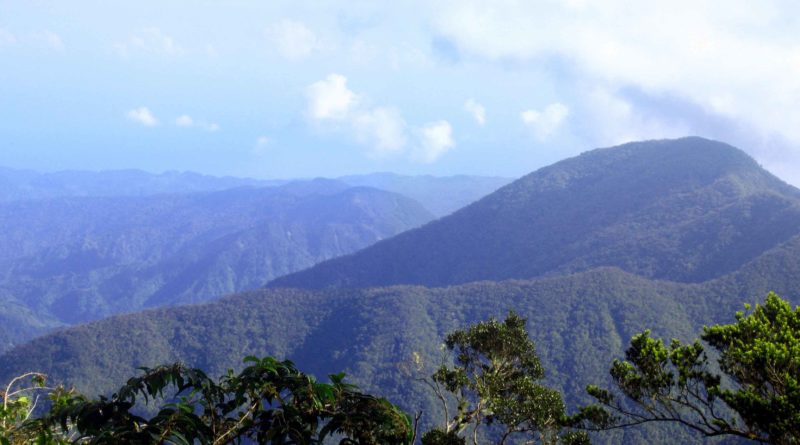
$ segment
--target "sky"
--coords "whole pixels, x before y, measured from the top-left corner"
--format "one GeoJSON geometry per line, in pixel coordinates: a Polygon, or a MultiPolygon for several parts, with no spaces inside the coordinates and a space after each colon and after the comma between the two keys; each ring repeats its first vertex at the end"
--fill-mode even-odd
{"type": "Polygon", "coordinates": [[[471,174],[516,177],[587,150],[637,140],[698,135],[724,141],[743,149],[780,178],[800,186],[800,4],[794,1],[692,0],[649,1],[585,0],[300,1],[181,0],[93,1],[0,0],[0,166],[48,171],[135,168],[156,172],[172,170],[265,178],[330,177],[379,171],[438,175],[471,174]]]}

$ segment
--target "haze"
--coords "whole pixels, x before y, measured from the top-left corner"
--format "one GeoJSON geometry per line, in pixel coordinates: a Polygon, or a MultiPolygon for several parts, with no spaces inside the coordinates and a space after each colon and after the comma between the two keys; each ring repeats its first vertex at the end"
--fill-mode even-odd
{"type": "Polygon", "coordinates": [[[769,170],[795,184],[800,183],[800,112],[795,105],[800,94],[800,46],[791,37],[800,14],[793,2],[673,1],[657,6],[619,1],[596,3],[572,0],[543,2],[477,1],[406,2],[397,5],[359,1],[338,2],[154,1],[120,2],[0,1],[0,131],[4,166],[40,170],[141,168],[149,171],[190,170],[210,174],[273,178],[331,176],[377,171],[445,175],[460,173],[514,177],[588,149],[636,140],[697,135],[724,140],[745,149],[769,170]]]}

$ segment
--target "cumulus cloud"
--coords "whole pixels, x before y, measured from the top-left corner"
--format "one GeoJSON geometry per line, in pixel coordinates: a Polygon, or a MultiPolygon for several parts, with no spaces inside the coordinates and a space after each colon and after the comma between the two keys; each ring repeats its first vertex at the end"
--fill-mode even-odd
{"type": "Polygon", "coordinates": [[[171,36],[166,34],[156,27],[149,27],[138,31],[127,40],[113,45],[119,56],[126,57],[136,54],[149,54],[167,56],[176,56],[182,54],[185,50],[171,36]]]}
{"type": "Polygon", "coordinates": [[[540,140],[545,140],[555,133],[562,124],[569,114],[569,108],[563,104],[557,102],[547,105],[542,111],[532,110],[523,111],[520,115],[522,122],[527,126],[533,129],[540,140]]]}
{"type": "Polygon", "coordinates": [[[267,34],[279,53],[284,57],[290,60],[300,60],[305,58],[322,47],[321,42],[314,32],[301,22],[285,19],[273,25],[267,30],[267,34]]]}
{"type": "Polygon", "coordinates": [[[182,115],[177,118],[176,117],[175,123],[177,126],[186,127],[190,127],[194,125],[194,121],[191,117],[191,116],[186,115],[182,115]]]}
{"type": "Polygon", "coordinates": [[[658,116],[635,109],[631,101],[613,92],[603,88],[596,88],[585,95],[583,106],[587,115],[596,124],[595,137],[597,145],[615,145],[628,142],[647,139],[676,138],[690,134],[690,129],[685,122],[678,120],[667,120],[662,116],[658,116]]]}
{"type": "Polygon", "coordinates": [[[220,127],[217,123],[201,121],[197,121],[188,115],[184,114],[175,119],[175,125],[188,128],[191,127],[199,128],[211,132],[215,132],[220,130],[220,127]]]}
{"type": "Polygon", "coordinates": [[[406,130],[406,124],[399,111],[389,108],[379,107],[359,112],[353,119],[352,124],[359,142],[370,147],[378,154],[386,154],[401,151],[407,144],[406,130]]]}
{"type": "Polygon", "coordinates": [[[452,135],[453,131],[451,125],[445,119],[427,124],[420,129],[420,143],[418,147],[415,151],[415,156],[420,162],[431,163],[437,160],[456,145],[452,135]]]}
{"type": "Polygon", "coordinates": [[[343,120],[348,117],[352,109],[354,109],[358,101],[357,95],[352,91],[348,89],[346,77],[338,74],[330,74],[323,80],[314,83],[308,87],[306,93],[308,100],[308,112],[311,117],[315,119],[324,119],[343,120]]]}
{"type": "Polygon", "coordinates": [[[776,133],[800,143],[800,109],[795,105],[800,99],[800,42],[784,37],[795,34],[800,10],[794,3],[777,0],[753,2],[745,0],[714,1],[678,0],[660,3],[655,9],[651,3],[620,0],[590,2],[577,0],[542,2],[523,2],[512,0],[453,0],[437,5],[433,21],[435,31],[453,42],[460,53],[501,62],[507,60],[546,62],[550,60],[566,61],[582,83],[614,89],[632,87],[653,95],[670,95],[690,100],[711,112],[749,124],[765,135],[776,133]]]}
{"type": "Polygon", "coordinates": [[[147,107],[142,106],[128,111],[126,115],[128,119],[132,121],[148,127],[152,127],[158,125],[158,120],[147,107]]]}
{"type": "Polygon", "coordinates": [[[319,123],[331,122],[350,132],[357,143],[368,147],[370,156],[382,157],[407,153],[412,159],[424,162],[433,162],[453,146],[452,129],[449,123],[442,121],[417,129],[407,124],[400,111],[392,107],[380,106],[369,106],[364,98],[348,88],[346,77],[338,74],[330,74],[323,80],[314,83],[307,87],[306,94],[308,102],[307,114],[312,121],[319,123]]]}
{"type": "Polygon", "coordinates": [[[65,47],[63,40],[60,35],[52,31],[48,30],[27,33],[19,36],[3,28],[0,28],[0,47],[14,45],[18,43],[29,47],[50,49],[57,51],[62,51],[65,47]]]}
{"type": "Polygon", "coordinates": [[[476,122],[477,124],[481,126],[485,125],[486,119],[486,112],[484,106],[478,103],[473,99],[468,99],[464,105],[464,110],[470,114],[476,122]]]}

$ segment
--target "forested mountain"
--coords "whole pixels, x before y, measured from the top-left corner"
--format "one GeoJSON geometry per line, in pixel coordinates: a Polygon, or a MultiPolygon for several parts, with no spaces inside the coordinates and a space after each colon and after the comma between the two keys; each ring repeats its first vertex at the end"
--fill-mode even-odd
{"type": "MultiPolygon", "coordinates": [[[[563,391],[570,407],[585,400],[584,388],[587,383],[605,383],[611,359],[620,357],[631,335],[649,327],[658,336],[692,339],[703,324],[732,321],[732,314],[746,302],[760,302],[770,289],[788,297],[800,294],[800,283],[780,278],[800,274],[800,239],[794,239],[732,274],[700,285],[651,280],[609,267],[571,275],[530,280],[473,283],[443,288],[414,286],[329,290],[269,289],[248,292],[205,305],[162,309],[111,318],[43,337],[12,350],[0,359],[0,380],[32,368],[48,372],[55,381],[68,381],[84,389],[110,390],[139,366],[181,360],[209,370],[213,376],[238,366],[242,356],[270,354],[291,359],[317,376],[344,370],[366,390],[387,396],[410,411],[422,409],[432,422],[440,415],[430,389],[413,379],[429,374],[441,361],[440,342],[447,332],[493,316],[502,316],[511,308],[529,320],[528,327],[547,372],[547,382],[563,391]],[[413,352],[420,353],[427,368],[418,371],[411,361],[413,352]],[[783,264],[781,268],[764,267],[771,264],[783,264]]],[[[641,441],[642,429],[603,435],[611,443],[641,441]]]]}
{"type": "Polygon", "coordinates": [[[481,280],[498,280],[570,273],[610,265],[642,276],[686,282],[699,282],[731,272],[800,232],[800,192],[771,175],[742,151],[722,143],[694,137],[675,140],[641,142],[591,151],[531,173],[473,204],[453,214],[349,256],[331,260],[304,271],[279,278],[270,285],[277,287],[354,287],[411,284],[437,286],[481,280]]]}
{"type": "Polygon", "coordinates": [[[447,215],[493,192],[512,181],[510,178],[460,175],[446,177],[422,176],[406,176],[389,173],[373,173],[375,174],[344,176],[336,179],[351,185],[367,186],[398,193],[416,200],[438,217],[447,215]]]}
{"type": "Polygon", "coordinates": [[[355,250],[428,221],[434,217],[415,201],[397,194],[364,187],[351,187],[335,180],[300,181],[273,188],[240,188],[217,192],[129,197],[76,197],[0,203],[0,284],[0,298],[6,299],[4,314],[13,329],[6,330],[15,342],[61,324],[72,324],[144,308],[206,301],[236,291],[257,288],[270,279],[355,250]]]}
{"type": "MultiPolygon", "coordinates": [[[[367,391],[385,396],[412,412],[421,408],[431,422],[439,416],[432,392],[414,378],[429,374],[441,361],[441,342],[447,332],[513,310],[529,320],[528,329],[545,366],[549,383],[563,391],[570,407],[585,400],[585,384],[606,382],[611,359],[620,357],[631,335],[648,328],[661,337],[693,338],[704,324],[732,321],[732,314],[748,302],[759,302],[772,290],[796,304],[800,299],[800,193],[762,169],[743,152],[724,144],[695,137],[671,141],[652,141],[593,151],[532,173],[452,215],[378,243],[359,252],[271,282],[270,288],[235,295],[209,304],[166,308],[116,317],[48,335],[13,349],[0,358],[0,381],[34,368],[90,392],[110,390],[137,367],[181,360],[219,375],[249,354],[286,357],[317,376],[344,370],[367,391]],[[418,352],[427,367],[419,371],[410,360],[418,352]]],[[[602,436],[610,443],[679,441],[672,430],[622,430],[602,436]]]]}

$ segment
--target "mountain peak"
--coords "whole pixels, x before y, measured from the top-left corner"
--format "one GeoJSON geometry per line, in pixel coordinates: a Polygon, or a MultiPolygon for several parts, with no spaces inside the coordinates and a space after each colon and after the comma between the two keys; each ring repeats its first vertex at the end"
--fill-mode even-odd
{"type": "Polygon", "coordinates": [[[569,273],[609,265],[647,277],[692,282],[705,280],[727,273],[800,232],[800,192],[767,172],[742,151],[724,143],[696,137],[638,142],[591,151],[535,171],[447,217],[382,242],[350,256],[325,262],[311,269],[274,280],[272,286],[325,287],[401,284],[448,285],[480,280],[524,279],[547,275],[569,273]]]}

